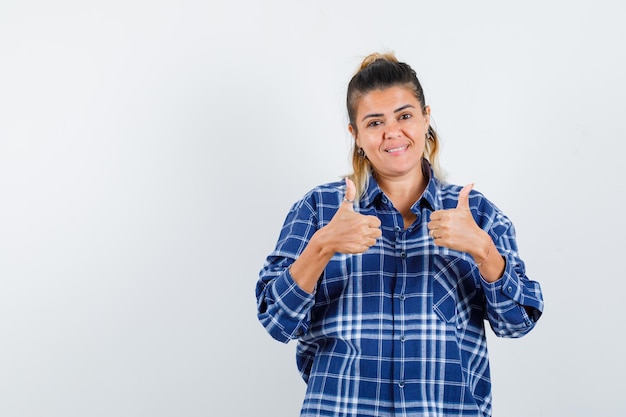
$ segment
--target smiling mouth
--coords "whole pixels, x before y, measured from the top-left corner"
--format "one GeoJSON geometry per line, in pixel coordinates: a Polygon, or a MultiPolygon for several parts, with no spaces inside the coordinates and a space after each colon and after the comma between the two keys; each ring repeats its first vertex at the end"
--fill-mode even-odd
{"type": "Polygon", "coordinates": [[[388,149],[385,150],[385,152],[389,153],[393,153],[403,151],[407,149],[408,147],[408,145],[404,145],[404,146],[388,149]]]}

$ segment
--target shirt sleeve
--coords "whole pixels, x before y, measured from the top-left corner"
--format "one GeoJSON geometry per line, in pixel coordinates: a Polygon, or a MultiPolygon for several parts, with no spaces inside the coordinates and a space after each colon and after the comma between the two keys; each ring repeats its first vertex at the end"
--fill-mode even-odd
{"type": "Polygon", "coordinates": [[[505,260],[505,269],[502,277],[497,281],[490,283],[481,278],[481,284],[486,297],[486,314],[493,331],[497,336],[514,338],[523,336],[533,329],[543,310],[543,298],[539,283],[529,279],[526,275],[524,262],[519,258],[514,226],[502,213],[496,213],[495,220],[490,226],[488,232],[494,241],[499,252],[505,260]]]}
{"type": "Polygon", "coordinates": [[[310,313],[314,303],[315,294],[310,294],[299,287],[290,274],[289,267],[297,258],[317,229],[314,212],[309,204],[303,200],[292,207],[283,225],[277,245],[273,252],[268,256],[264,265],[260,272],[256,288],[257,308],[258,319],[272,337],[284,343],[297,338],[308,331],[310,324],[310,313]]]}

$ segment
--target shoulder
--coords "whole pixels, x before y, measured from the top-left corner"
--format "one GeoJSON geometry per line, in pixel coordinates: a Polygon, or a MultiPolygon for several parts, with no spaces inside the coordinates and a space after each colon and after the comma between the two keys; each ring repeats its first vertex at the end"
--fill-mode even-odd
{"type": "Polygon", "coordinates": [[[335,181],[318,185],[311,189],[303,195],[303,197],[296,201],[292,207],[292,210],[298,210],[306,207],[313,211],[317,211],[320,207],[331,206],[336,209],[343,199],[345,192],[345,181],[335,181]]]}
{"type": "MultiPolygon", "coordinates": [[[[469,195],[469,200],[470,208],[474,211],[485,214],[502,214],[501,210],[488,198],[481,192],[475,188],[472,188],[469,195]]],[[[457,206],[460,192],[464,186],[455,184],[452,184],[437,180],[439,190],[443,206],[446,208],[454,208],[457,206]]]]}

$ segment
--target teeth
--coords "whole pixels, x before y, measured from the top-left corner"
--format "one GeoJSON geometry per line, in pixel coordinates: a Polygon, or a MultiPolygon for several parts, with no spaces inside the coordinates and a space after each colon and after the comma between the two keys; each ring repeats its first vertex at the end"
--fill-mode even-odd
{"type": "Polygon", "coordinates": [[[388,149],[385,151],[389,153],[398,151],[406,149],[407,146],[403,146],[401,147],[389,149],[388,149]]]}

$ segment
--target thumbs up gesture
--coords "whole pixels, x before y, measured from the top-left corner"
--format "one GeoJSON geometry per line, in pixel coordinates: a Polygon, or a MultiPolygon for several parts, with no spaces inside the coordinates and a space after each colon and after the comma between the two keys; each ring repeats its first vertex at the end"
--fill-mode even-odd
{"type": "Polygon", "coordinates": [[[485,232],[476,224],[470,210],[469,203],[469,195],[474,184],[469,184],[462,188],[459,194],[457,207],[453,209],[441,210],[434,211],[431,215],[428,225],[429,233],[431,237],[436,245],[445,247],[462,252],[472,253],[475,248],[484,246],[485,232]]]}
{"type": "Polygon", "coordinates": [[[325,245],[335,253],[353,254],[362,253],[366,251],[375,244],[377,239],[382,235],[380,220],[375,216],[363,215],[354,211],[354,207],[353,202],[356,197],[356,187],[352,180],[346,177],[346,190],[345,197],[339,208],[329,223],[323,228],[325,245]]]}

